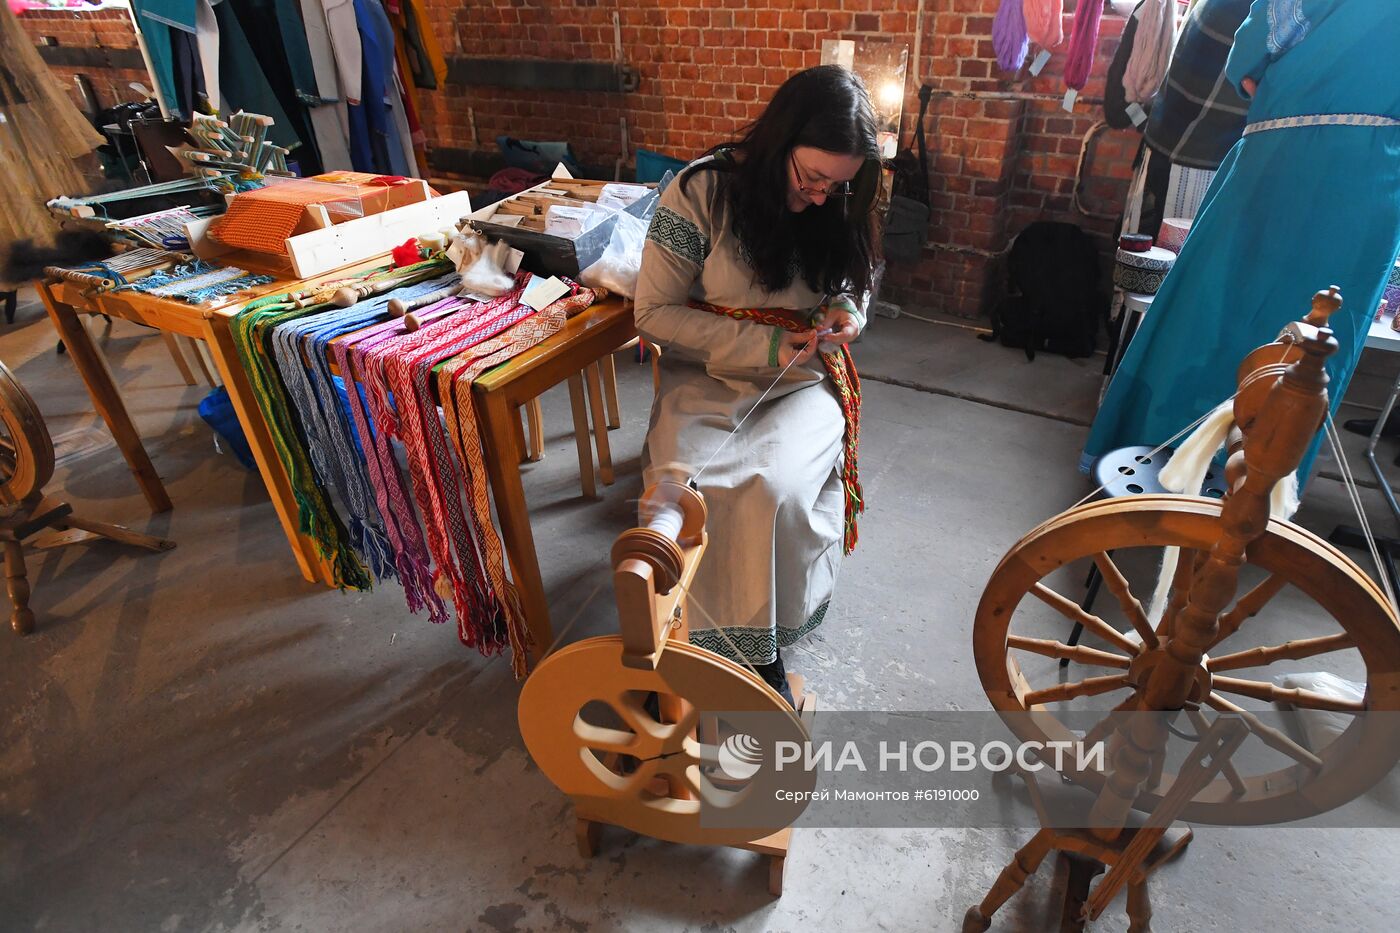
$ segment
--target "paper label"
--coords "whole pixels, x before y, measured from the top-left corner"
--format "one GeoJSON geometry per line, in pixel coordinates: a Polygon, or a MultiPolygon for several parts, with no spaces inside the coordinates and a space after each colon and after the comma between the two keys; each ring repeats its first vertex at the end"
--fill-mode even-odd
{"type": "Polygon", "coordinates": [[[1065,93],[1062,104],[1062,109],[1068,112],[1073,112],[1074,106],[1078,96],[1078,90],[1070,87],[1065,93]]]}
{"type": "Polygon", "coordinates": [[[508,275],[513,275],[517,272],[524,257],[523,251],[512,248],[507,254],[502,265],[502,271],[508,275]]]}
{"type": "Polygon", "coordinates": [[[1029,71],[1031,75],[1038,76],[1049,61],[1051,57],[1051,52],[1047,49],[1041,49],[1030,66],[1029,71]]]}
{"type": "Polygon", "coordinates": [[[1147,118],[1147,113],[1136,101],[1127,105],[1125,112],[1135,126],[1140,126],[1147,118]]]}
{"type": "Polygon", "coordinates": [[[542,310],[569,292],[569,287],[556,277],[544,279],[538,276],[533,276],[521,296],[521,302],[537,311],[542,310]]]}

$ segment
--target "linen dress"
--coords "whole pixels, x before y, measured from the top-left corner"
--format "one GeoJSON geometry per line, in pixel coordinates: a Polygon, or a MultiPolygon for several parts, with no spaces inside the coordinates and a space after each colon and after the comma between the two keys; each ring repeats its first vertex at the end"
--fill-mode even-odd
{"type": "MultiPolygon", "coordinates": [[[[1344,394],[1400,244],[1400,124],[1371,119],[1372,125],[1294,125],[1249,132],[1233,147],[1222,163],[1180,254],[1114,376],[1086,443],[1080,468],[1087,472],[1100,455],[1125,445],[1159,445],[1236,391],[1235,370],[1247,352],[1275,338],[1284,325],[1305,315],[1314,292],[1339,284],[1345,305],[1330,321],[1340,347],[1327,364],[1331,408],[1334,412],[1344,394]]],[[[1400,83],[1394,57],[1400,46],[1400,4],[1383,0],[1256,0],[1235,38],[1225,74],[1238,87],[1245,76],[1260,82],[1248,115],[1248,124],[1309,115],[1355,114],[1400,121],[1400,83]]],[[[1298,472],[1305,479],[1320,441],[1320,434],[1298,472]]]]}
{"type": "Polygon", "coordinates": [[[696,162],[665,188],[648,232],[635,297],[636,326],[643,338],[662,347],[660,389],[655,400],[642,460],[645,483],[696,478],[707,503],[709,545],[688,595],[690,642],[742,663],[769,664],[783,648],[815,629],[827,614],[842,554],[844,503],[841,477],[844,420],[838,400],[819,358],[794,367],[763,397],[782,369],[775,364],[779,327],[721,316],[687,306],[690,299],[727,308],[783,308],[811,313],[824,305],[845,307],[864,327],[864,315],[847,296],[825,296],[809,288],[798,274],[788,288],[773,293],[757,285],[731,226],[731,211],[721,189],[726,177],[721,170],[696,170],[696,162]]]}

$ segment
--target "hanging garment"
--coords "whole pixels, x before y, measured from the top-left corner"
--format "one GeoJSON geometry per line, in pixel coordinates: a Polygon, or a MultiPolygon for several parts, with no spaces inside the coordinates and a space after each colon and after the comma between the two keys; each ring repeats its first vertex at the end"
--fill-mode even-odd
{"type": "Polygon", "coordinates": [[[1251,0],[1203,0],[1193,7],[1183,26],[1170,67],[1149,115],[1144,135],[1149,146],[1179,165],[1214,171],[1243,132],[1248,105],[1224,73],[1235,34],[1249,11],[1251,0]]]}
{"type": "MultiPolygon", "coordinates": [[[[1247,352],[1275,338],[1281,327],[1306,312],[1311,295],[1333,283],[1341,287],[1346,306],[1329,320],[1340,347],[1327,361],[1332,410],[1341,402],[1400,243],[1400,199],[1376,194],[1400,191],[1400,82],[1393,81],[1393,50],[1400,46],[1400,5],[1335,0],[1257,0],[1236,36],[1225,71],[1237,89],[1245,76],[1259,81],[1244,137],[1230,150],[1211,184],[1178,258],[1126,353],[1091,430],[1080,466],[1086,470],[1106,451],[1129,445],[1162,443],[1235,392],[1235,368],[1247,352]],[[1326,115],[1363,114],[1358,124],[1326,123],[1326,115]],[[1302,117],[1322,113],[1319,124],[1302,117]]],[[[1298,474],[1305,478],[1317,448],[1316,441],[1298,474]]]]}
{"type": "Polygon", "coordinates": [[[669,479],[687,482],[706,464],[697,481],[707,501],[711,539],[724,544],[709,551],[690,588],[691,642],[742,663],[771,664],[779,651],[815,629],[826,617],[843,552],[845,495],[843,451],[847,431],[839,390],[819,359],[791,368],[773,385],[780,371],[772,356],[782,328],[708,313],[689,306],[692,300],[727,308],[783,308],[806,313],[822,305],[841,303],[863,324],[863,314],[853,305],[815,292],[799,276],[785,289],[773,293],[757,287],[733,230],[722,172],[702,168],[706,159],[689,167],[664,191],[648,232],[636,292],[636,323],[643,338],[666,348],[660,363],[661,380],[643,454],[644,485],[669,479]]]}
{"type": "Polygon", "coordinates": [[[205,94],[204,77],[196,37],[193,33],[180,30],[172,30],[170,36],[172,55],[172,67],[176,93],[175,111],[182,115],[191,115],[200,111],[200,97],[205,94]]]}
{"type": "Polygon", "coordinates": [[[355,9],[362,42],[363,56],[362,105],[366,119],[370,146],[376,172],[410,177],[415,174],[411,155],[405,156],[407,142],[402,125],[401,93],[397,84],[397,64],[393,29],[380,0],[355,0],[355,9]]]}
{"type": "Polygon", "coordinates": [[[195,21],[196,25],[195,34],[204,85],[204,93],[214,111],[218,112],[222,109],[219,75],[219,39],[218,24],[210,0],[196,0],[195,21]]]}
{"type": "Polygon", "coordinates": [[[223,5],[231,5],[246,36],[257,37],[251,47],[256,65],[246,66],[259,68],[266,85],[275,96],[288,123],[288,129],[303,146],[295,155],[302,175],[316,175],[323,169],[307,109],[307,98],[302,88],[310,88],[314,94],[314,76],[304,34],[296,8],[285,5],[295,0],[223,0],[223,5]],[[298,20],[294,28],[285,23],[286,16],[298,20]]]}
{"type": "Polygon", "coordinates": [[[1192,219],[1197,215],[1205,199],[1216,174],[1213,170],[1191,168],[1173,163],[1163,202],[1162,216],[1192,219]]]}
{"type": "Polygon", "coordinates": [[[302,154],[296,151],[302,145],[302,140],[264,73],[234,8],[235,0],[219,0],[213,7],[219,30],[220,44],[220,86],[224,114],[240,110],[271,117],[274,122],[268,131],[268,138],[292,152],[289,158],[296,159],[302,154]]]}
{"type": "Polygon", "coordinates": [[[414,131],[409,118],[413,108],[408,93],[399,78],[398,63],[396,59],[393,71],[394,79],[390,86],[387,102],[392,117],[393,137],[387,143],[390,157],[391,174],[407,177],[419,176],[416,157],[413,150],[414,131]]]}
{"type": "Polygon", "coordinates": [[[422,0],[391,0],[386,7],[396,31],[396,38],[406,76],[410,78],[414,87],[426,90],[436,90],[446,82],[447,68],[442,51],[429,25],[430,21],[422,0]]]}
{"type": "MultiPolygon", "coordinates": [[[[136,15],[135,20],[144,40],[152,77],[157,86],[160,98],[173,117],[180,117],[171,36],[172,27],[168,23],[163,7],[157,7],[155,16],[147,16],[146,11],[152,0],[131,0],[131,6],[136,15]]],[[[177,6],[178,0],[170,5],[177,6]]]]}
{"type": "Polygon", "coordinates": [[[347,104],[356,105],[361,102],[362,86],[363,52],[355,0],[304,0],[304,12],[307,4],[316,3],[322,7],[329,41],[333,49],[336,70],[342,95],[347,104]]]}
{"type": "MultiPolygon", "coordinates": [[[[352,168],[349,140],[349,121],[337,73],[336,58],[327,23],[325,9],[318,0],[300,0],[301,12],[319,103],[314,105],[308,102],[309,116],[324,171],[347,170],[352,168]]],[[[359,56],[357,32],[355,54],[359,56]]],[[[355,62],[358,71],[358,57],[355,62]]]]}
{"type": "Polygon", "coordinates": [[[1143,0],[1137,13],[1138,23],[1122,82],[1128,102],[1149,103],[1157,93],[1168,70],[1177,36],[1177,0],[1143,0]]]}

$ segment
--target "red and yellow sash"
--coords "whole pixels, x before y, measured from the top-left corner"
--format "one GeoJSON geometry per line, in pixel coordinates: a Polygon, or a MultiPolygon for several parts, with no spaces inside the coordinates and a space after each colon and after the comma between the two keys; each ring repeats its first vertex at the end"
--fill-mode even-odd
{"type": "MultiPolygon", "coordinates": [[[[844,516],[844,552],[849,555],[854,549],[858,540],[857,517],[864,509],[863,493],[859,482],[857,461],[860,415],[860,384],[856,368],[848,347],[842,343],[835,351],[818,353],[834,386],[845,421],[843,443],[844,459],[842,475],[845,505],[844,516]]],[[[728,308],[691,301],[690,306],[700,310],[734,319],[776,326],[792,332],[807,331],[812,326],[802,312],[778,308],[755,309],[728,308]]]]}

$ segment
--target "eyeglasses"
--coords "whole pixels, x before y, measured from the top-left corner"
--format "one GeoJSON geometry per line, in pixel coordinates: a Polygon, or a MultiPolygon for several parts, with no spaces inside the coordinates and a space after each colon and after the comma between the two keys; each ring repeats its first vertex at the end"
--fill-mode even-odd
{"type": "Polygon", "coordinates": [[[809,196],[820,196],[835,199],[845,199],[851,197],[852,191],[849,182],[841,182],[824,189],[804,184],[807,179],[807,174],[798,161],[793,150],[790,154],[790,160],[796,177],[798,190],[809,196]]]}

